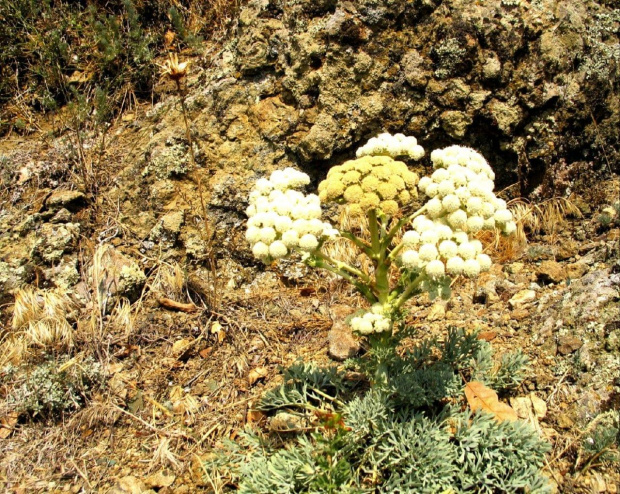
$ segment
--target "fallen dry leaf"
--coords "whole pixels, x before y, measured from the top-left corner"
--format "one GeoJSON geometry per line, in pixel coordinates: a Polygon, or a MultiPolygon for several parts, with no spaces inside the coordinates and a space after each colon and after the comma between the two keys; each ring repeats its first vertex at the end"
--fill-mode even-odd
{"type": "Polygon", "coordinates": [[[18,412],[12,412],[7,415],[1,418],[0,419],[0,439],[5,439],[9,437],[13,431],[14,427],[17,423],[18,419],[18,412]]]}
{"type": "Polygon", "coordinates": [[[215,321],[212,325],[211,328],[211,333],[216,335],[219,343],[222,343],[226,336],[226,332],[224,331],[222,326],[219,322],[215,321]]]}
{"type": "Polygon", "coordinates": [[[478,335],[478,340],[483,340],[489,342],[493,340],[497,337],[497,333],[494,331],[483,331],[485,332],[480,332],[478,335]]]}
{"type": "Polygon", "coordinates": [[[248,410],[246,418],[246,423],[250,424],[259,422],[264,418],[267,416],[262,412],[257,410],[248,410]]]}
{"type": "Polygon", "coordinates": [[[480,382],[472,381],[465,385],[465,394],[470,407],[472,411],[483,410],[493,414],[499,422],[506,420],[513,421],[519,420],[516,412],[508,405],[499,401],[497,393],[480,382]]]}
{"type": "Polygon", "coordinates": [[[172,354],[180,358],[189,348],[192,345],[193,341],[185,338],[176,341],[172,347],[172,354]]]}
{"type": "Polygon", "coordinates": [[[250,371],[248,375],[248,382],[251,386],[252,385],[260,379],[261,379],[267,376],[268,372],[268,370],[264,367],[259,367],[250,371]]]}

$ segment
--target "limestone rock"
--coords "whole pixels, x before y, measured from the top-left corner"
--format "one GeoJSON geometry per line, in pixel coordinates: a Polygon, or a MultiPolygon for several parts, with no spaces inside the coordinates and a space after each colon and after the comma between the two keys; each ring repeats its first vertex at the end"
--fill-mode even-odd
{"type": "Polygon", "coordinates": [[[50,209],[57,209],[64,208],[75,213],[77,211],[86,205],[86,197],[84,193],[76,190],[55,190],[47,199],[45,205],[50,209]]]}
{"type": "Polygon", "coordinates": [[[294,108],[283,103],[280,97],[270,97],[262,100],[250,108],[250,114],[253,123],[258,129],[260,134],[266,139],[270,141],[276,141],[288,134],[296,127],[298,119],[297,111],[294,108]]]}
{"type": "Polygon", "coordinates": [[[589,271],[588,265],[582,262],[572,263],[567,265],[565,269],[566,269],[566,274],[568,279],[574,280],[578,279],[585,275],[589,271]]]}
{"type": "Polygon", "coordinates": [[[339,305],[335,305],[330,308],[330,314],[333,324],[328,334],[328,345],[329,343],[328,353],[331,358],[338,361],[342,361],[356,356],[360,350],[360,344],[353,334],[349,325],[345,322],[346,318],[352,314],[355,310],[349,306],[339,305]]]}
{"type": "Polygon", "coordinates": [[[565,280],[567,276],[566,271],[563,265],[555,261],[548,260],[542,262],[537,271],[537,275],[538,279],[542,282],[551,283],[559,283],[565,280]]]}
{"type": "Polygon", "coordinates": [[[72,217],[72,213],[67,209],[63,207],[59,210],[56,213],[49,221],[49,222],[54,224],[63,223],[68,223],[71,221],[72,217]]]}
{"type": "Polygon", "coordinates": [[[529,289],[525,289],[518,292],[509,300],[509,304],[514,308],[518,307],[525,304],[532,302],[536,299],[536,291],[529,289]]]}
{"type": "Polygon", "coordinates": [[[488,109],[491,116],[497,124],[497,127],[506,134],[510,134],[512,131],[521,120],[522,116],[522,112],[518,105],[511,103],[500,101],[494,98],[488,105],[488,109]]]}
{"type": "Polygon", "coordinates": [[[445,319],[446,313],[447,301],[439,300],[434,303],[431,308],[427,317],[427,321],[437,321],[445,319]]]}
{"type": "MultiPolygon", "coordinates": [[[[92,281],[97,288],[101,300],[106,301],[112,298],[125,297],[132,301],[138,298],[146,280],[146,276],[136,261],[119,252],[112,245],[104,245],[95,253],[95,262],[90,274],[92,281]]],[[[114,304],[109,303],[109,308],[114,304]]]]}
{"type": "Polygon", "coordinates": [[[463,112],[457,111],[446,111],[441,114],[442,127],[447,133],[447,134],[456,139],[461,139],[466,135],[467,129],[473,122],[473,120],[470,116],[463,112]]]}
{"type": "Polygon", "coordinates": [[[558,338],[558,352],[562,355],[568,355],[574,352],[579,349],[583,346],[583,341],[575,336],[562,336],[558,338]]]}
{"type": "Polygon", "coordinates": [[[483,75],[485,79],[495,79],[499,78],[501,74],[501,70],[502,66],[500,61],[495,54],[494,54],[486,59],[483,65],[483,75]]]}
{"type": "Polygon", "coordinates": [[[294,414],[286,412],[278,412],[275,416],[271,418],[269,425],[270,429],[275,432],[290,432],[303,430],[308,424],[307,420],[304,418],[294,414]]]}
{"type": "Polygon", "coordinates": [[[318,159],[327,159],[331,157],[335,144],[335,138],[338,131],[338,125],[335,119],[327,114],[321,114],[310,130],[301,140],[298,147],[298,150],[302,159],[307,162],[318,159]]]}
{"type": "Polygon", "coordinates": [[[430,73],[426,68],[424,59],[417,50],[410,50],[402,57],[401,66],[406,80],[414,89],[420,89],[425,87],[429,79],[430,73]]]}
{"type": "Polygon", "coordinates": [[[348,44],[358,43],[368,38],[369,32],[358,18],[344,9],[338,8],[327,20],[325,24],[325,33],[332,38],[348,44]]]}
{"type": "Polygon", "coordinates": [[[146,477],[144,480],[146,487],[159,489],[164,487],[168,487],[172,485],[176,479],[175,475],[168,472],[163,471],[159,471],[146,477]]]}
{"type": "Polygon", "coordinates": [[[578,250],[578,246],[576,242],[570,239],[564,239],[558,247],[555,252],[555,258],[559,261],[567,260],[575,256],[578,250]]]}
{"type": "Polygon", "coordinates": [[[520,262],[515,262],[505,266],[506,271],[511,274],[517,274],[522,272],[525,266],[524,263],[520,262]]]}
{"type": "Polygon", "coordinates": [[[147,488],[143,482],[132,476],[127,476],[122,478],[118,481],[114,487],[107,491],[107,494],[142,494],[147,492],[147,488]]]}
{"type": "Polygon", "coordinates": [[[29,282],[33,279],[35,270],[34,265],[23,258],[21,259],[13,259],[8,262],[0,261],[0,303],[5,303],[7,298],[12,299],[10,292],[29,282]]]}
{"type": "Polygon", "coordinates": [[[64,254],[72,251],[76,244],[80,231],[80,225],[76,223],[61,224],[57,225],[44,223],[37,232],[37,238],[32,250],[32,255],[35,259],[39,259],[46,263],[51,263],[59,261],[64,254]]]}
{"type": "Polygon", "coordinates": [[[76,257],[63,257],[59,263],[43,271],[46,279],[52,281],[54,285],[65,290],[67,290],[79,282],[80,276],[78,269],[78,261],[76,257]]]}
{"type": "Polygon", "coordinates": [[[157,243],[159,248],[170,249],[175,245],[185,221],[185,212],[181,210],[179,211],[171,211],[163,216],[151,231],[149,238],[152,241],[157,243]]]}

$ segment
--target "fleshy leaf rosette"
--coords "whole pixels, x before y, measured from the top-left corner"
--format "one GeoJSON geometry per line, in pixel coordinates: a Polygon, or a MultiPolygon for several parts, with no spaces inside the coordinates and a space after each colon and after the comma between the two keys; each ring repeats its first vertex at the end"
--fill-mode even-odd
{"type": "Polygon", "coordinates": [[[446,275],[463,275],[474,278],[483,271],[490,269],[492,262],[489,256],[482,253],[482,245],[479,240],[471,239],[471,235],[481,230],[499,229],[508,235],[517,229],[511,213],[507,208],[505,202],[494,195],[494,173],[482,155],[469,148],[458,146],[453,146],[430,153],[435,170],[431,176],[422,178],[417,186],[430,199],[425,205],[425,215],[417,216],[412,223],[413,230],[406,231],[402,238],[401,265],[406,269],[422,269],[430,279],[436,280],[446,275]]]}
{"type": "Polygon", "coordinates": [[[247,226],[246,239],[250,244],[254,256],[267,264],[275,260],[286,257],[294,250],[305,252],[317,251],[324,239],[338,235],[338,231],[329,223],[321,220],[322,213],[319,197],[314,194],[305,195],[297,189],[309,184],[310,180],[307,174],[289,167],[283,170],[275,170],[268,179],[262,178],[257,181],[249,197],[249,205],[246,212],[249,218],[247,226]]]}
{"type": "Polygon", "coordinates": [[[412,199],[417,197],[417,185],[419,178],[416,173],[408,169],[407,165],[388,156],[364,156],[359,158],[331,168],[326,179],[319,184],[319,199],[325,203],[334,202],[347,205],[351,215],[361,215],[373,210],[388,216],[395,216],[400,208],[409,203],[412,199]]]}

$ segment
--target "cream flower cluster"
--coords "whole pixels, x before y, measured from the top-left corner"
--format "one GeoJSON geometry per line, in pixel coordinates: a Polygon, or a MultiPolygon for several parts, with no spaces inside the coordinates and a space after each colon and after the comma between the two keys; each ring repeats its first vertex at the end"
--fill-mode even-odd
{"type": "Polygon", "coordinates": [[[378,303],[373,305],[370,311],[363,314],[363,315],[352,318],[350,325],[353,330],[361,335],[366,335],[388,331],[391,327],[391,319],[384,314],[384,307],[378,303]]]}
{"type": "Polygon", "coordinates": [[[493,192],[495,175],[483,156],[472,149],[459,146],[452,146],[447,148],[433,151],[431,157],[435,171],[431,176],[422,178],[417,187],[430,198],[426,205],[428,214],[432,219],[445,218],[452,229],[474,233],[481,230],[498,228],[508,234],[514,232],[516,226],[504,200],[497,198],[493,192]]]}
{"type": "Polygon", "coordinates": [[[484,229],[498,228],[509,235],[517,228],[505,202],[494,195],[494,173],[484,158],[474,150],[457,145],[431,152],[431,159],[436,170],[431,176],[422,178],[417,187],[431,199],[426,204],[426,215],[417,216],[412,223],[413,229],[404,234],[402,241],[401,263],[405,269],[423,269],[430,279],[438,279],[446,275],[462,274],[468,277],[474,277],[491,268],[491,258],[482,252],[482,244],[477,240],[471,240],[469,235],[484,229]]]}
{"type": "Polygon", "coordinates": [[[329,171],[326,179],[319,184],[319,196],[321,201],[325,203],[332,202],[347,204],[351,215],[365,214],[372,209],[380,211],[389,216],[393,216],[398,212],[399,208],[409,203],[412,199],[417,197],[417,184],[419,179],[417,174],[409,170],[406,164],[386,156],[364,156],[355,160],[348,161],[339,166],[332,167],[329,171]]]}
{"type": "Polygon", "coordinates": [[[429,278],[436,280],[446,275],[457,275],[462,274],[468,277],[477,277],[481,272],[490,270],[492,262],[490,257],[482,252],[482,244],[478,239],[470,240],[468,234],[463,231],[454,231],[445,219],[431,219],[426,216],[422,215],[415,218],[412,224],[413,229],[404,233],[402,238],[403,250],[401,256],[402,266],[406,269],[423,269],[429,278]]]}
{"type": "Polygon", "coordinates": [[[412,136],[406,136],[402,134],[398,134],[392,135],[388,133],[382,133],[377,136],[372,138],[363,146],[357,150],[356,155],[359,158],[365,156],[389,156],[393,158],[401,156],[407,156],[415,160],[418,160],[423,157],[425,153],[423,148],[418,144],[416,138],[412,136]]]}
{"type": "Polygon", "coordinates": [[[309,176],[290,167],[283,170],[275,170],[269,179],[262,178],[257,181],[249,197],[249,205],[246,212],[249,217],[246,234],[246,239],[250,244],[255,257],[266,263],[285,257],[294,249],[311,252],[318,248],[322,239],[338,235],[338,231],[329,223],[321,221],[321,207],[319,197],[313,194],[306,195],[296,189],[310,183],[309,176]]]}

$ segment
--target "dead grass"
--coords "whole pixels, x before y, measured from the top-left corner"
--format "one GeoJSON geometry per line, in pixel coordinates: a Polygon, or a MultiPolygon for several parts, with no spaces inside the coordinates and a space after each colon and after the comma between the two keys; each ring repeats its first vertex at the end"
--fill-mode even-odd
{"type": "Polygon", "coordinates": [[[18,290],[15,294],[15,301],[10,330],[5,333],[0,344],[0,364],[12,363],[18,364],[37,349],[44,351],[54,349],[66,349],[73,345],[74,340],[73,329],[68,320],[69,314],[74,307],[73,303],[66,293],[59,289],[51,290],[41,290],[27,286],[18,290]]]}
{"type": "Polygon", "coordinates": [[[570,200],[563,198],[551,198],[537,204],[532,203],[523,197],[509,202],[508,206],[512,213],[517,225],[517,230],[515,236],[517,242],[523,244],[527,243],[527,232],[534,234],[538,234],[542,232],[552,235],[556,234],[566,223],[566,219],[571,216],[579,218],[582,216],[580,210],[570,200]]]}

